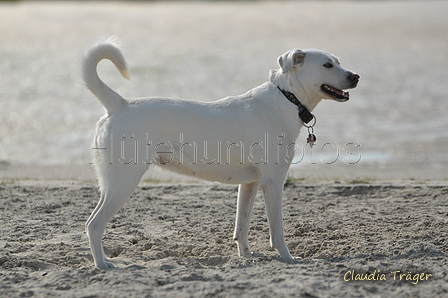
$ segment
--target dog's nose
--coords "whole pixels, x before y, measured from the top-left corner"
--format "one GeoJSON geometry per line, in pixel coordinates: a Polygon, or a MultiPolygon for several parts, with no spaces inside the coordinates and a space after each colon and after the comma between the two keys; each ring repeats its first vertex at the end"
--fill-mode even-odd
{"type": "Polygon", "coordinates": [[[358,74],[352,73],[349,76],[349,80],[354,83],[358,83],[360,78],[360,76],[358,74]]]}

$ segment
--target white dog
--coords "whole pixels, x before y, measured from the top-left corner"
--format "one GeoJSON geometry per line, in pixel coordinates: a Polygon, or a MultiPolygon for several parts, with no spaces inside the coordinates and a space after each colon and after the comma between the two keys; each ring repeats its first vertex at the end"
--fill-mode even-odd
{"type": "Polygon", "coordinates": [[[292,49],[278,58],[280,69],[271,71],[269,81],[241,95],[228,97],[217,101],[207,102],[162,98],[150,98],[130,100],[125,99],[102,82],[96,71],[97,64],[103,59],[110,59],[125,78],[129,78],[126,62],[119,48],[111,38],[98,43],[88,50],[83,62],[83,78],[87,86],[104,106],[108,112],[98,121],[94,141],[94,164],[98,175],[101,194],[100,201],[86,223],[86,228],[95,264],[98,268],[113,268],[113,264],[107,261],[102,245],[102,237],[106,224],[128,199],[149,167],[156,165],[175,172],[208,180],[239,185],[236,221],[234,236],[240,256],[251,256],[248,237],[251,214],[255,196],[259,187],[263,190],[270,231],[270,245],[278,251],[282,258],[292,258],[284,240],[282,209],[282,192],[287,173],[294,154],[294,149],[301,125],[313,119],[311,112],[322,99],[331,99],[342,102],[349,100],[349,93],[341,90],[356,87],[360,76],[341,67],[336,57],[324,51],[292,49]]]}

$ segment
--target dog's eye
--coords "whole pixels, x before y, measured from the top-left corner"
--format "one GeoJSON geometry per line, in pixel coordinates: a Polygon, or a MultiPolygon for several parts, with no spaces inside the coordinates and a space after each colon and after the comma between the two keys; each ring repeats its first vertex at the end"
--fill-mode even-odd
{"type": "Polygon", "coordinates": [[[329,62],[328,62],[323,65],[323,66],[327,68],[332,68],[333,66],[333,64],[329,62]]]}

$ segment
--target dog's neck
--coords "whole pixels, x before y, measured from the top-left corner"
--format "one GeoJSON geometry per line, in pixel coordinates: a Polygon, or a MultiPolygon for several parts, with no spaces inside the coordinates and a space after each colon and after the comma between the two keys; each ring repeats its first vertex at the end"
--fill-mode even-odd
{"type": "Polygon", "coordinates": [[[277,69],[278,70],[271,70],[269,79],[271,83],[272,83],[281,89],[289,92],[294,94],[300,102],[303,105],[311,112],[317,105],[322,99],[319,94],[310,94],[303,86],[298,79],[291,76],[291,74],[282,74],[281,70],[277,69]]]}
{"type": "Polygon", "coordinates": [[[314,115],[310,113],[310,112],[297,98],[293,93],[284,90],[277,86],[277,87],[282,94],[292,103],[298,107],[299,118],[306,124],[308,124],[314,117],[314,115]]]}

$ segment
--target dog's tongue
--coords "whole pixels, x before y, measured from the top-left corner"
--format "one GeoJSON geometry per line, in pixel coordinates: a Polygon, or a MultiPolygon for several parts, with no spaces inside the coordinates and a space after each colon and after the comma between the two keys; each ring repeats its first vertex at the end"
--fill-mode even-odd
{"type": "Polygon", "coordinates": [[[344,91],[340,89],[338,89],[326,84],[324,84],[323,86],[322,84],[322,89],[328,94],[332,96],[337,100],[343,100],[341,99],[348,100],[349,98],[349,92],[344,91]]]}
{"type": "Polygon", "coordinates": [[[342,90],[332,87],[330,87],[334,93],[335,93],[345,98],[349,98],[349,92],[346,92],[342,90]]]}
{"type": "Polygon", "coordinates": [[[346,92],[342,90],[334,88],[332,88],[333,92],[334,92],[339,95],[346,97],[349,97],[349,92],[346,92]]]}

